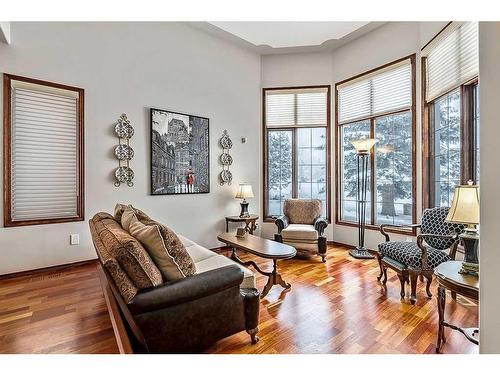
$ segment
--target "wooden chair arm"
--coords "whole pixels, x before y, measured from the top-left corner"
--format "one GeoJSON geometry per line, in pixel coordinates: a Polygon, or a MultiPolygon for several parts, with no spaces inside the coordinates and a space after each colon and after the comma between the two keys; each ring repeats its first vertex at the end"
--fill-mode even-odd
{"type": "Polygon", "coordinates": [[[385,228],[397,228],[401,229],[405,228],[410,229],[418,228],[422,225],[420,224],[398,225],[388,224],[387,224],[382,224],[380,227],[380,231],[383,236],[385,237],[385,241],[389,243],[390,239],[389,235],[385,230],[385,228]]]}

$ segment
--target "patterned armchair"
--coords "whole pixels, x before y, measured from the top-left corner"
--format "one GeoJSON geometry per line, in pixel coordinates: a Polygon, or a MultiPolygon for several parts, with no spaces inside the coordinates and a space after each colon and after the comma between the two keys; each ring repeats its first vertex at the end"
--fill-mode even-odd
{"type": "Polygon", "coordinates": [[[423,210],[422,224],[402,225],[382,225],[379,229],[387,242],[379,244],[377,256],[380,268],[379,280],[383,277],[382,282],[385,286],[387,279],[387,267],[397,272],[401,285],[401,298],[405,298],[405,283],[410,283],[411,288],[410,303],[416,304],[416,292],[418,275],[421,281],[426,277],[426,292],[429,298],[432,297],[430,289],[434,268],[444,262],[455,258],[458,241],[458,235],[463,232],[464,226],[460,224],[453,224],[445,221],[449,208],[444,207],[423,210]],[[417,242],[391,241],[385,228],[420,228],[420,233],[417,237],[417,242]]]}
{"type": "Polygon", "coordinates": [[[275,223],[279,231],[275,236],[275,241],[285,243],[296,248],[298,254],[310,253],[320,255],[323,262],[325,262],[327,245],[324,231],[328,224],[326,220],[321,217],[322,211],[321,201],[315,199],[311,200],[301,199],[286,199],[283,208],[284,215],[276,219],[275,223]]]}

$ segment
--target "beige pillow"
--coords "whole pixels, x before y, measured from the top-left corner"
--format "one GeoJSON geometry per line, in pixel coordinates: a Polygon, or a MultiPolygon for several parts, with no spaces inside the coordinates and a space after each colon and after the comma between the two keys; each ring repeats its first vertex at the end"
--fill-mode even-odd
{"type": "Polygon", "coordinates": [[[164,280],[173,281],[195,274],[196,270],[195,264],[185,248],[182,242],[172,230],[160,224],[154,224],[146,225],[140,222],[132,210],[127,209],[123,212],[122,219],[122,225],[127,225],[129,233],[142,243],[160,271],[164,280]]]}

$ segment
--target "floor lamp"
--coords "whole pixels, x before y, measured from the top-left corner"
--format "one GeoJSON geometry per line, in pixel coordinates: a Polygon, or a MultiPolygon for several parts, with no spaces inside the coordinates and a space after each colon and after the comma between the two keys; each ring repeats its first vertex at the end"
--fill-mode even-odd
{"type": "Polygon", "coordinates": [[[365,225],[366,203],[368,176],[368,164],[370,153],[370,151],[376,142],[376,139],[362,139],[351,141],[351,144],[355,147],[357,155],[357,208],[358,230],[358,246],[349,252],[351,256],[357,259],[372,259],[374,258],[365,247],[365,225]]]}

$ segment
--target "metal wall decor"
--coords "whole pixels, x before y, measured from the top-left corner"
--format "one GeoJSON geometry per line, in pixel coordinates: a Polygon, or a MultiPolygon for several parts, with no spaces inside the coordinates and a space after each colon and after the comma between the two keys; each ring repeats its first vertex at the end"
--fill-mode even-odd
{"type": "Polygon", "coordinates": [[[219,179],[220,185],[226,184],[231,185],[232,179],[232,174],[229,169],[232,164],[233,160],[229,152],[232,147],[232,142],[228,134],[227,130],[224,130],[222,136],[219,141],[219,143],[223,150],[223,152],[220,156],[219,159],[224,169],[219,173],[219,179]]]}
{"type": "Polygon", "coordinates": [[[129,164],[130,160],[133,158],[134,154],[132,147],[130,147],[129,142],[130,138],[134,135],[134,130],[124,112],[117,121],[114,129],[120,143],[114,148],[114,154],[119,161],[119,165],[115,172],[115,176],[116,180],[114,185],[118,187],[123,183],[126,183],[129,187],[133,186],[134,173],[129,164]]]}

